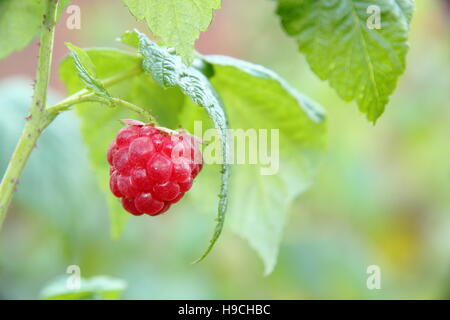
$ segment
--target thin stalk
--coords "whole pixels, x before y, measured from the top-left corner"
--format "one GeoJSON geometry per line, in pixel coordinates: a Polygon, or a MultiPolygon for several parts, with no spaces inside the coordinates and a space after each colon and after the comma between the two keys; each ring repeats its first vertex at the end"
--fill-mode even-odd
{"type": "Polygon", "coordinates": [[[78,96],[72,99],[66,100],[58,104],[47,109],[49,113],[53,113],[55,116],[60,113],[64,111],[70,110],[73,105],[78,104],[89,102],[95,102],[105,104],[111,107],[123,107],[127,109],[136,113],[144,118],[147,122],[157,124],[157,122],[150,112],[143,108],[134,104],[119,98],[112,98],[108,99],[106,98],[100,97],[94,94],[88,94],[84,95],[78,96]]]}
{"type": "Polygon", "coordinates": [[[152,123],[156,125],[158,124],[156,120],[152,115],[151,113],[141,107],[124,100],[117,98],[112,98],[112,101],[115,106],[120,106],[128,109],[142,116],[148,123],[152,123]]]}

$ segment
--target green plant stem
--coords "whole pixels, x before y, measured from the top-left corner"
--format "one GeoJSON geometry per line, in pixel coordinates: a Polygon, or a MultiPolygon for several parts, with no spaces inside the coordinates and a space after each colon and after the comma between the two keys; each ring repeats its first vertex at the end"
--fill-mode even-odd
{"type": "Polygon", "coordinates": [[[157,124],[156,119],[152,116],[150,112],[134,104],[119,98],[112,98],[108,99],[91,94],[85,94],[87,95],[76,96],[78,97],[65,100],[58,104],[47,109],[49,113],[56,115],[64,111],[70,110],[73,105],[82,103],[91,102],[95,102],[105,104],[114,107],[118,106],[123,107],[140,115],[147,121],[151,123],[157,124]]]}
{"type": "Polygon", "coordinates": [[[152,123],[156,125],[158,125],[158,124],[156,120],[152,115],[151,113],[141,107],[124,100],[117,98],[112,98],[112,101],[114,105],[121,106],[135,112],[143,117],[148,123],[152,123]]]}
{"type": "Polygon", "coordinates": [[[51,121],[51,115],[47,114],[45,110],[47,93],[52,57],[55,29],[56,15],[58,0],[47,0],[41,28],[40,39],[40,46],[34,93],[30,110],[30,114],[27,118],[27,122],[0,185],[0,228],[2,225],[7,211],[11,202],[15,189],[25,165],[39,137],[44,129],[51,121]]]}

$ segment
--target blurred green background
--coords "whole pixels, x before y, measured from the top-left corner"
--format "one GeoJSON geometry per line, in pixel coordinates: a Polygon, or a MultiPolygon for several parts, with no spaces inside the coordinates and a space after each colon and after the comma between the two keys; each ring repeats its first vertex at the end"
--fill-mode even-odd
{"type": "MultiPolygon", "coordinates": [[[[116,241],[111,240],[106,206],[87,163],[86,154],[78,132],[79,122],[73,113],[65,113],[47,131],[32,156],[18,189],[15,200],[0,235],[0,299],[35,299],[49,282],[64,275],[69,265],[80,265],[82,277],[108,275],[125,280],[129,284],[122,297],[126,299],[374,299],[407,299],[450,298],[450,11],[443,0],[418,0],[412,26],[408,67],[385,113],[375,126],[367,122],[355,105],[342,102],[331,88],[313,74],[293,42],[284,35],[274,14],[275,3],[268,0],[223,0],[223,8],[218,12],[210,29],[198,42],[199,52],[225,54],[262,64],[276,71],[301,91],[321,103],[328,112],[328,146],[313,187],[295,201],[280,252],[278,265],[270,276],[264,277],[262,263],[246,243],[226,228],[217,246],[205,261],[196,265],[189,264],[204,250],[213,226],[213,212],[206,216],[195,209],[202,205],[187,201],[163,219],[131,219],[123,237],[116,241]],[[368,290],[366,268],[371,265],[381,266],[381,290],[368,290]]],[[[51,101],[64,97],[64,89],[57,76],[56,65],[67,52],[62,42],[69,41],[79,46],[121,46],[113,40],[125,30],[135,27],[146,31],[144,24],[136,24],[120,1],[102,0],[74,0],[81,9],[81,30],[66,29],[64,14],[58,28],[51,101]]],[[[29,103],[38,46],[34,42],[30,47],[0,62],[0,174],[4,171],[22,127],[29,103]]]]}

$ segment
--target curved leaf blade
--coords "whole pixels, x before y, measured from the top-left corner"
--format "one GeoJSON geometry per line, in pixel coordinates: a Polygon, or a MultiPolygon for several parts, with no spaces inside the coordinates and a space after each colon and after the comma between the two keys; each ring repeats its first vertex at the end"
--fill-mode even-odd
{"type": "Polygon", "coordinates": [[[185,94],[191,97],[192,101],[201,106],[204,107],[209,117],[213,122],[215,127],[219,132],[221,138],[222,148],[222,156],[221,183],[219,197],[218,214],[214,231],[209,245],[201,257],[193,263],[199,262],[205,258],[213,248],[223,229],[228,203],[228,184],[231,168],[229,164],[229,152],[228,121],[224,111],[223,105],[218,95],[213,87],[206,77],[199,71],[190,67],[181,74],[179,83],[180,87],[185,94]]]}
{"type": "Polygon", "coordinates": [[[228,159],[229,151],[228,126],[228,122],[222,102],[214,88],[206,77],[199,71],[193,67],[189,67],[183,64],[178,56],[172,54],[165,48],[157,45],[151,41],[143,34],[135,31],[139,39],[139,51],[144,56],[143,65],[145,71],[152,75],[153,79],[164,87],[171,86],[178,87],[194,102],[205,109],[209,117],[213,122],[215,127],[219,133],[222,149],[222,154],[221,185],[220,189],[217,222],[210,243],[203,255],[194,262],[199,262],[207,256],[220,236],[223,228],[228,202],[228,182],[230,175],[230,167],[228,159]]]}

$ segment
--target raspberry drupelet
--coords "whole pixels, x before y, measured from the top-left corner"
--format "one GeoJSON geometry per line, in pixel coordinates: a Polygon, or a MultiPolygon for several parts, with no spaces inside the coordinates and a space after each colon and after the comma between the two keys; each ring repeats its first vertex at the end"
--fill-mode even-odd
{"type": "Polygon", "coordinates": [[[123,208],[134,215],[147,214],[153,216],[159,215],[169,210],[170,206],[179,201],[192,186],[193,181],[202,169],[202,157],[198,147],[197,139],[183,130],[172,131],[167,129],[132,121],[131,124],[121,129],[107,151],[107,159],[110,165],[110,190],[116,197],[121,198],[123,208]]]}

